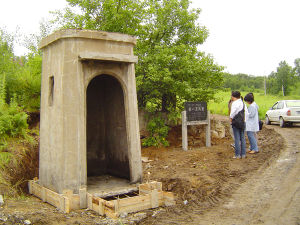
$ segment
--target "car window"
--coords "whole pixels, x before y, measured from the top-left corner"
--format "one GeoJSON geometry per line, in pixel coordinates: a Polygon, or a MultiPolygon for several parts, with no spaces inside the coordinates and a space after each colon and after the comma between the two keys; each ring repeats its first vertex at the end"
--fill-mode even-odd
{"type": "Polygon", "coordinates": [[[283,109],[284,107],[284,103],[283,102],[279,102],[277,108],[278,109],[283,109]]]}
{"type": "Polygon", "coordinates": [[[287,101],[286,104],[287,107],[300,107],[300,101],[287,101]]]}
{"type": "Polygon", "coordinates": [[[276,109],[277,109],[278,103],[275,103],[272,108],[273,110],[276,109]]]}

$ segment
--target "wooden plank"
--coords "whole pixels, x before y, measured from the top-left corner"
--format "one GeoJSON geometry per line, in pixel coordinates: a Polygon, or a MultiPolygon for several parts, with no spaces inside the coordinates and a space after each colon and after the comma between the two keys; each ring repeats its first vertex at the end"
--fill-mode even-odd
{"type": "MultiPolygon", "coordinates": [[[[148,202],[151,209],[151,195],[149,194],[145,195],[142,195],[129,198],[121,199],[119,201],[119,208],[124,208],[129,207],[133,205],[143,204],[144,202],[148,202]]],[[[163,199],[163,193],[161,192],[159,192],[157,193],[158,205],[162,205],[164,204],[163,199]]]]}
{"type": "Polygon", "coordinates": [[[71,211],[70,210],[74,209],[78,209],[80,208],[79,195],[74,195],[72,190],[64,190],[63,193],[65,194],[59,194],[38,184],[38,181],[30,181],[31,193],[44,201],[50,204],[67,213],[71,211]]]}
{"type": "Polygon", "coordinates": [[[98,215],[102,215],[106,214],[104,212],[104,202],[106,201],[98,197],[92,197],[91,200],[88,200],[92,202],[92,210],[93,210],[98,213],[100,214],[98,215]]]}
{"type": "Polygon", "coordinates": [[[162,182],[156,182],[156,188],[158,191],[162,191],[162,182]]]}
{"type": "Polygon", "coordinates": [[[119,217],[119,213],[117,213],[114,211],[110,209],[106,208],[105,209],[105,215],[111,218],[116,219],[119,217]]]}
{"type": "Polygon", "coordinates": [[[69,213],[70,211],[70,200],[69,198],[65,196],[61,196],[62,201],[60,202],[62,202],[61,209],[64,213],[69,213]]]}
{"type": "Polygon", "coordinates": [[[172,206],[176,204],[175,197],[173,193],[171,192],[163,192],[163,198],[165,206],[172,206]]]}
{"type": "Polygon", "coordinates": [[[115,207],[114,202],[112,201],[104,201],[106,200],[103,201],[105,206],[109,208],[114,209],[115,207]]]}
{"type": "Polygon", "coordinates": [[[92,199],[93,199],[91,194],[87,193],[87,204],[88,202],[87,206],[88,204],[88,209],[93,210],[92,199]]]}
{"type": "Polygon", "coordinates": [[[142,194],[150,194],[152,190],[157,189],[158,191],[162,191],[162,184],[163,183],[159,182],[153,181],[155,182],[152,182],[144,184],[140,184],[139,187],[139,192],[140,196],[142,194]]]}
{"type": "Polygon", "coordinates": [[[80,201],[79,200],[80,208],[82,209],[87,208],[87,188],[85,187],[83,187],[79,189],[79,193],[80,201]]]}
{"type": "Polygon", "coordinates": [[[119,209],[119,200],[117,199],[118,200],[113,200],[114,206],[114,212],[117,213],[118,213],[119,209]]]}
{"type": "Polygon", "coordinates": [[[54,206],[58,207],[59,209],[60,205],[60,200],[61,196],[57,193],[45,188],[44,187],[46,197],[46,201],[44,202],[47,202],[54,206]]]}
{"type": "Polygon", "coordinates": [[[157,189],[153,189],[155,190],[152,190],[150,195],[151,197],[151,207],[153,208],[157,208],[159,206],[158,197],[158,193],[157,189]]]}
{"type": "Polygon", "coordinates": [[[148,194],[146,195],[142,195],[129,198],[120,199],[119,203],[119,207],[121,208],[126,207],[132,205],[133,205],[144,202],[149,202],[150,204],[150,195],[148,194]]]}
{"type": "Polygon", "coordinates": [[[32,194],[32,182],[34,181],[30,180],[28,183],[29,194],[32,194]]]}
{"type": "Polygon", "coordinates": [[[92,209],[90,209],[96,212],[100,211],[99,210],[99,205],[94,203],[92,203],[92,209]]]}
{"type": "Polygon", "coordinates": [[[206,147],[211,147],[211,132],[210,117],[210,111],[207,111],[207,121],[208,123],[206,127],[206,147]]]}
{"type": "Polygon", "coordinates": [[[105,214],[104,205],[104,201],[106,200],[100,199],[99,202],[99,206],[98,211],[99,215],[100,215],[104,216],[105,214]]]}
{"type": "Polygon", "coordinates": [[[36,182],[32,182],[32,194],[36,195],[37,196],[41,199],[42,197],[42,187],[38,184],[36,182]]]}
{"type": "Polygon", "coordinates": [[[47,190],[43,188],[41,190],[41,198],[43,202],[46,202],[47,198],[46,200],[46,195],[47,193],[46,192],[47,190]]]}
{"type": "MultiPolygon", "coordinates": [[[[76,194],[73,194],[72,198],[71,196],[70,206],[70,210],[74,210],[81,209],[80,204],[80,196],[76,194]]],[[[87,208],[86,206],[85,208],[87,208]]]]}

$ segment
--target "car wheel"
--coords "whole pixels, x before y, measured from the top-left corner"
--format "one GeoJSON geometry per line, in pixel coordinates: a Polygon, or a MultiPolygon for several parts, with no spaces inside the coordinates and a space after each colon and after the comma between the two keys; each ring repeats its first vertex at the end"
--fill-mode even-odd
{"type": "Polygon", "coordinates": [[[285,127],[285,122],[282,117],[280,117],[279,122],[280,122],[280,126],[281,128],[285,127]]]}
{"type": "Polygon", "coordinates": [[[270,125],[271,123],[271,122],[268,116],[266,115],[265,117],[265,121],[266,125],[270,125]]]}

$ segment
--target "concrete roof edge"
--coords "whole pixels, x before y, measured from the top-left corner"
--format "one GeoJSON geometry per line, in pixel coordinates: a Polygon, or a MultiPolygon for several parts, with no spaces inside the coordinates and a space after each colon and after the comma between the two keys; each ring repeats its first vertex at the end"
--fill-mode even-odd
{"type": "Polygon", "coordinates": [[[108,40],[112,41],[130,43],[134,45],[136,45],[136,38],[133,36],[125,34],[117,33],[102,31],[95,30],[75,29],[62,29],[57,31],[42,39],[39,45],[39,49],[41,49],[54,42],[60,39],[69,38],[84,38],[91,39],[108,40]]]}

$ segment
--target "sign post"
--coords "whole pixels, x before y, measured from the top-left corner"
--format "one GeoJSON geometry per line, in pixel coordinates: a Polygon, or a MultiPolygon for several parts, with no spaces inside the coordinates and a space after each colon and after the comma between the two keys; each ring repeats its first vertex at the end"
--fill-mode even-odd
{"type": "Polygon", "coordinates": [[[205,102],[186,102],[185,105],[185,111],[182,112],[182,146],[183,150],[187,151],[188,149],[188,143],[187,126],[190,125],[206,125],[206,147],[210,147],[211,146],[210,125],[210,113],[207,109],[207,103],[205,102]]]}

